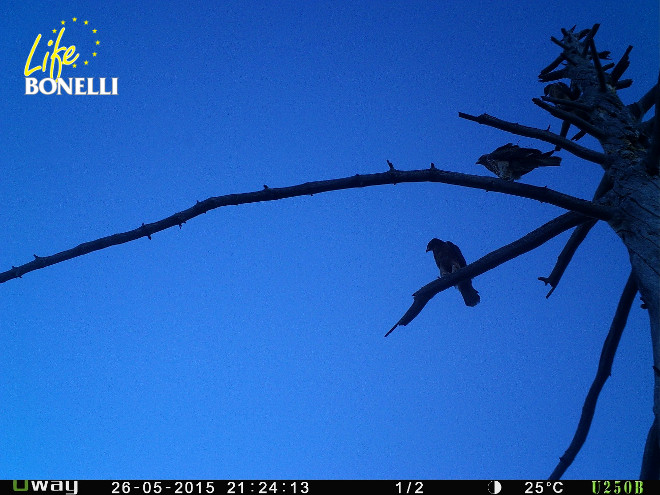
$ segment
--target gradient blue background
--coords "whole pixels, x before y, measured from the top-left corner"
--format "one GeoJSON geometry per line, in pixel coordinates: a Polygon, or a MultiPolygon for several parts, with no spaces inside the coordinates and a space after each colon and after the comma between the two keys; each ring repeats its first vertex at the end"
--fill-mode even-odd
{"type": "MultiPolygon", "coordinates": [[[[582,245],[552,298],[537,277],[548,275],[569,233],[474,280],[483,302],[468,309],[453,288],[435,297],[414,322],[382,338],[412,303],[411,294],[438,274],[426,244],[433,236],[454,241],[471,262],[564,212],[534,201],[440,184],[400,184],[218,209],[174,229],[34,272],[0,286],[0,478],[547,478],[572,438],[629,266],[626,250],[607,225],[598,225],[582,245]]],[[[457,112],[482,113],[559,132],[560,123],[530,102],[544,91],[536,76],[559,52],[548,39],[563,27],[603,24],[595,40],[599,50],[611,50],[616,61],[631,43],[631,88],[620,93],[626,103],[640,98],[656,81],[658,70],[658,5],[657,1],[399,2],[37,2],[11,0],[0,3],[4,66],[1,76],[0,268],[5,269],[94,239],[158,220],[208,197],[387,170],[387,158],[400,169],[437,168],[488,175],[475,163],[478,156],[508,142],[547,149],[551,146],[458,119],[457,112]],[[37,33],[45,37],[66,18],[65,42],[77,39],[72,17],[91,20],[102,43],[87,69],[64,68],[63,76],[119,77],[119,96],[24,96],[23,66],[37,33]]],[[[637,478],[646,434],[652,419],[652,368],[648,318],[636,300],[585,446],[566,478],[637,478]]],[[[602,173],[599,167],[562,152],[562,168],[535,170],[524,181],[590,199],[602,173]]]]}

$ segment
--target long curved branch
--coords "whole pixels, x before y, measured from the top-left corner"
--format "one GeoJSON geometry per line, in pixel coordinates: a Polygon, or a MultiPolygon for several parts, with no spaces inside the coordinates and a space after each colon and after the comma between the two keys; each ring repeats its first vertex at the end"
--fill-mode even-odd
{"type": "Polygon", "coordinates": [[[34,256],[35,260],[0,273],[0,283],[20,277],[26,273],[115,245],[121,244],[145,237],[151,239],[151,235],[177,225],[181,228],[182,224],[195,217],[219,207],[275,200],[299,196],[310,195],[329,191],[408,182],[437,182],[499,192],[533,199],[582,213],[591,217],[607,220],[612,217],[613,212],[610,208],[564,194],[547,188],[506,181],[501,179],[439,170],[433,166],[425,170],[399,171],[392,167],[386,172],[304,183],[298,185],[279,188],[270,188],[266,186],[259,191],[212,197],[197,203],[192,207],[155,222],[147,224],[126,232],[111,235],[81,244],[73,248],[48,256],[34,256]]]}
{"type": "Polygon", "coordinates": [[[548,222],[517,240],[486,255],[474,262],[452,273],[435,280],[427,284],[413,294],[414,300],[412,305],[396,324],[387,332],[386,337],[398,326],[406,326],[417,316],[428,302],[438,293],[466,279],[471,279],[520,255],[535,249],[550,239],[571,228],[590,220],[590,218],[575,212],[568,212],[548,222]]]}
{"type": "Polygon", "coordinates": [[[624,328],[637,291],[637,284],[631,272],[621,296],[607,336],[604,343],[596,375],[585,400],[580,419],[573,440],[550,476],[549,480],[558,480],[572,463],[585,441],[592,421],[600,392],[611,373],[612,363],[624,328]]]}
{"type": "Polygon", "coordinates": [[[582,146],[557,134],[544,130],[502,120],[487,114],[483,114],[479,116],[473,116],[465,113],[459,112],[459,117],[506,131],[515,134],[545,141],[559,146],[577,156],[586,160],[602,165],[604,165],[606,160],[605,154],[598,152],[582,146]]]}

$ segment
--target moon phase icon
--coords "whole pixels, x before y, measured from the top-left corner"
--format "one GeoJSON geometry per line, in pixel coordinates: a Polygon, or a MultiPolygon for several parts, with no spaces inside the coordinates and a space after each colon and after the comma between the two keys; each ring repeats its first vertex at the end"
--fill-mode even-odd
{"type": "Polygon", "coordinates": [[[498,481],[490,481],[488,485],[488,490],[490,494],[494,495],[499,494],[502,488],[501,483],[498,481]]]}

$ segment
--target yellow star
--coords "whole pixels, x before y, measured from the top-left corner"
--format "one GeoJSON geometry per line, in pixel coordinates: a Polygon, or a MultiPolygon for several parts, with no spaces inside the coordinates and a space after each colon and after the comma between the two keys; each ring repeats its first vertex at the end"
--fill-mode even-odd
{"type": "Polygon", "coordinates": [[[74,63],[73,66],[73,68],[76,68],[77,66],[78,65],[74,63]]]}
{"type": "Polygon", "coordinates": [[[99,45],[100,43],[101,42],[97,40],[95,43],[97,44],[95,45],[99,45]]]}
{"type": "Polygon", "coordinates": [[[96,57],[97,53],[95,52],[93,52],[93,56],[96,57]]]}
{"type": "Polygon", "coordinates": [[[88,61],[86,59],[84,62],[85,65],[88,65],[88,61]]]}
{"type": "Polygon", "coordinates": [[[77,19],[75,16],[72,20],[74,21],[72,22],[76,22],[77,20],[77,19]]]}
{"type": "Polygon", "coordinates": [[[97,32],[97,29],[93,29],[92,32],[95,33],[97,32]]]}
{"type": "Polygon", "coordinates": [[[85,20],[84,23],[86,26],[88,24],[88,20],[85,20]]]}
{"type": "Polygon", "coordinates": [[[55,29],[53,29],[52,32],[55,33],[58,31],[55,29]]]}
{"type": "Polygon", "coordinates": [[[65,23],[64,19],[63,21],[62,19],[61,24],[64,25],[65,23]]]}

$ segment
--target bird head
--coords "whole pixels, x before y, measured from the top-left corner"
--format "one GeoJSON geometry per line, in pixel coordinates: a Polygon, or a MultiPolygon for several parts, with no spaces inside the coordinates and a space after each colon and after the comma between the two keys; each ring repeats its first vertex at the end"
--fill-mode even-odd
{"type": "Polygon", "coordinates": [[[444,242],[436,238],[433,238],[428,244],[426,249],[426,253],[433,250],[437,248],[441,248],[444,244],[444,242]]]}
{"type": "Polygon", "coordinates": [[[486,154],[487,155],[483,155],[477,160],[476,164],[485,165],[487,164],[488,155],[486,154]]]}

